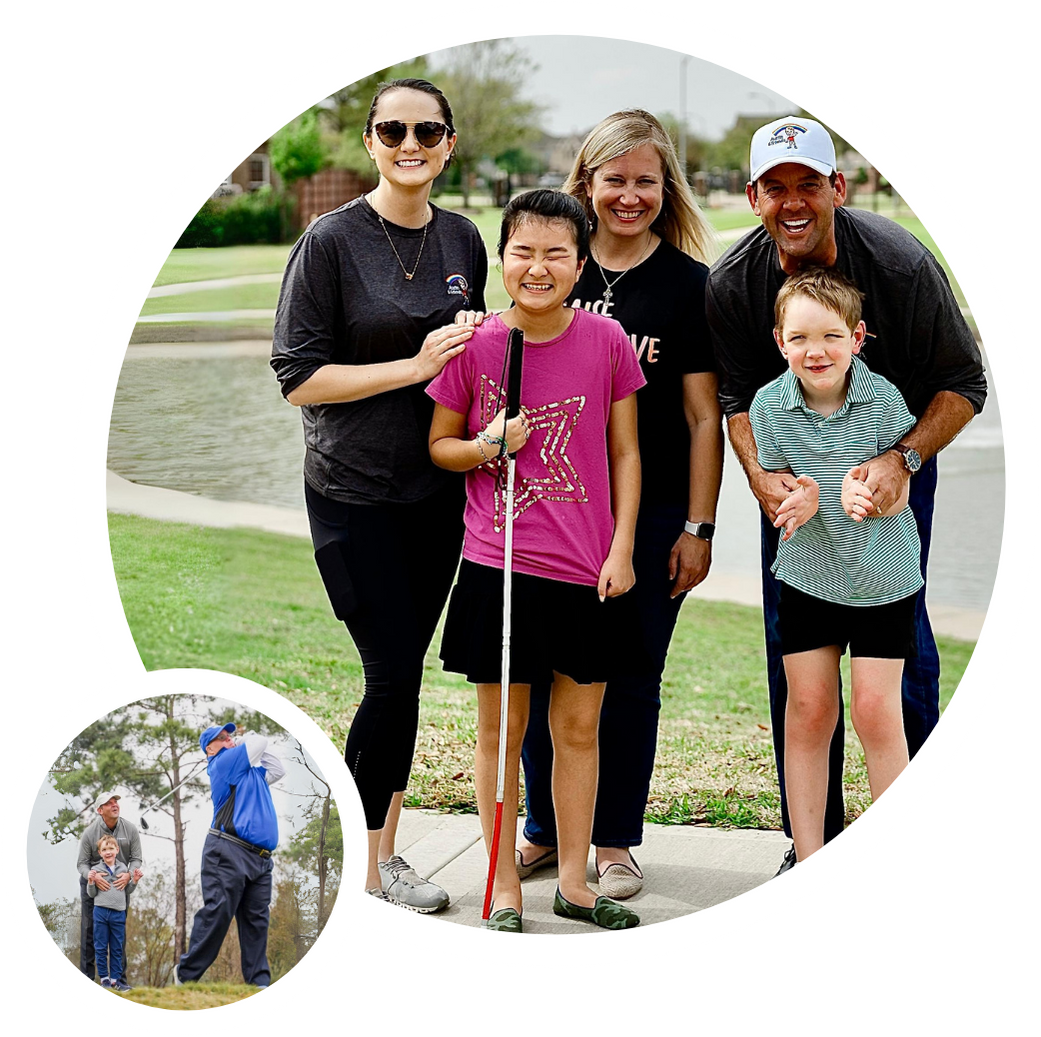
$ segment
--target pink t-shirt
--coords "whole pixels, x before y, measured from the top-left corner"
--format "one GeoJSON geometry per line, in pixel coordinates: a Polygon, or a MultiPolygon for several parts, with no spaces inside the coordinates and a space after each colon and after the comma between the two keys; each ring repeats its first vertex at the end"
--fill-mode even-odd
{"type": "MultiPolygon", "coordinates": [[[[633,348],[618,322],[581,310],[573,310],[574,318],[565,333],[545,343],[525,343],[520,402],[532,422],[530,440],[517,454],[514,498],[513,569],[518,572],[594,587],[610,548],[613,530],[606,430],[611,406],[646,384],[633,348]]],[[[497,315],[478,327],[462,354],[451,360],[425,390],[437,402],[466,417],[469,438],[488,425],[506,402],[499,389],[509,329],[497,315]]],[[[494,462],[468,472],[463,556],[476,563],[502,569],[504,552],[505,470],[498,490],[494,462]]]]}

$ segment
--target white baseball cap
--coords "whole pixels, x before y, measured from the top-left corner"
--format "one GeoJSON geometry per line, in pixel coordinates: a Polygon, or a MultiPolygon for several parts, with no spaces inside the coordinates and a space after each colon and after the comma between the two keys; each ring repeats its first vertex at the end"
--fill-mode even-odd
{"type": "Polygon", "coordinates": [[[752,136],[750,148],[750,179],[753,183],[771,168],[786,163],[802,164],[825,176],[830,176],[837,169],[834,144],[827,130],[816,121],[795,116],[784,116],[759,128],[752,136]]]}

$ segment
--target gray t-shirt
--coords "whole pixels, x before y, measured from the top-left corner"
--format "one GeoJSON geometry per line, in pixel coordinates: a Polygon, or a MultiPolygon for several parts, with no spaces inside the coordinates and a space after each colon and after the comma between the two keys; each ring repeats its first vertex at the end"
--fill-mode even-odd
{"type": "MultiPolygon", "coordinates": [[[[372,364],[415,357],[427,333],[452,322],[461,309],[483,309],[488,263],[484,244],[474,224],[460,215],[435,207],[423,241],[423,229],[404,228],[385,222],[386,232],[369,204],[362,197],[314,220],[291,251],[283,280],[275,323],[271,364],[286,395],[326,364],[372,364]],[[407,281],[400,265],[416,275],[407,281]]],[[[304,473],[306,481],[322,495],[350,503],[372,504],[419,501],[445,486],[451,475],[432,464],[427,446],[434,405],[420,383],[352,402],[302,406],[306,451],[304,473]]]]}

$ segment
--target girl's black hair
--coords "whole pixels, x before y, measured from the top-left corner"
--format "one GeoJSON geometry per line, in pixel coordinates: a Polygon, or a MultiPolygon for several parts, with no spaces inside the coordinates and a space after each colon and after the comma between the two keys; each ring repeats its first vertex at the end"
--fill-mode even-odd
{"type": "Polygon", "coordinates": [[[579,262],[590,256],[590,233],[588,217],[582,205],[573,197],[560,191],[548,189],[537,189],[519,195],[511,199],[503,209],[501,227],[497,250],[501,261],[507,243],[517,226],[532,219],[567,222],[572,226],[579,262]]]}

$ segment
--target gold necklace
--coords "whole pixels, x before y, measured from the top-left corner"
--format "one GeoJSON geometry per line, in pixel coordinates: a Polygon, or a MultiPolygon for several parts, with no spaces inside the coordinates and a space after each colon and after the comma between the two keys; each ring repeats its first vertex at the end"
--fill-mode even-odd
{"type": "Polygon", "coordinates": [[[388,231],[383,218],[372,204],[367,196],[366,201],[376,216],[393,251],[406,281],[411,281],[416,273],[424,248],[430,219],[424,223],[420,249],[414,266],[411,272],[408,272],[388,231]]]}

